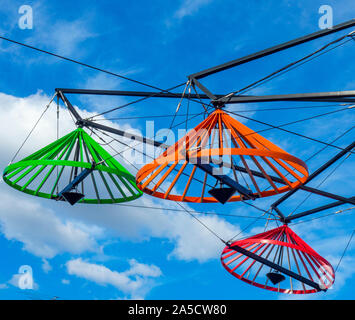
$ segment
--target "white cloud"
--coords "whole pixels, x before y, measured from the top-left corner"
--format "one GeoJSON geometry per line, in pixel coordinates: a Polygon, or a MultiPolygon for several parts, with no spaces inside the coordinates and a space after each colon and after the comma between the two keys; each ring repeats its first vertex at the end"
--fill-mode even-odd
{"type": "Polygon", "coordinates": [[[43,259],[42,260],[42,270],[46,273],[47,273],[52,270],[52,267],[48,261],[49,260],[43,259]]]}
{"type": "Polygon", "coordinates": [[[61,283],[65,285],[69,285],[70,284],[70,280],[66,279],[62,279],[61,282],[61,283]]]}
{"type": "MultiPolygon", "coordinates": [[[[70,219],[63,221],[57,217],[54,210],[42,205],[44,202],[37,198],[33,198],[13,190],[1,182],[0,187],[1,206],[0,211],[0,227],[2,232],[7,239],[21,241],[24,245],[24,249],[40,257],[48,259],[62,252],[78,253],[97,250],[98,246],[95,240],[100,231],[81,222],[75,222],[70,219]]],[[[1,137],[11,137],[11,139],[1,139],[0,146],[7,151],[0,154],[0,165],[2,169],[5,167],[31,129],[50,100],[48,96],[39,92],[26,98],[20,98],[0,93],[0,105],[2,112],[0,131],[1,137]]],[[[28,141],[24,146],[17,159],[30,154],[56,139],[55,112],[55,107],[52,105],[28,141]]],[[[60,116],[61,120],[61,126],[60,135],[65,134],[74,129],[73,123],[67,111],[61,108],[60,116]]],[[[44,271],[49,271],[50,265],[43,260],[44,271]]]]}
{"type": "Polygon", "coordinates": [[[0,212],[0,220],[1,230],[7,240],[16,240],[24,243],[24,249],[39,257],[47,258],[51,258],[60,253],[67,252],[78,254],[87,251],[93,251],[97,249],[97,244],[94,238],[88,233],[84,231],[74,222],[70,221],[62,222],[51,209],[45,208],[38,203],[32,200],[28,200],[23,197],[20,201],[17,197],[9,193],[1,192],[0,197],[0,201],[2,204],[0,212]]]}
{"type": "MultiPolygon", "coordinates": [[[[11,139],[1,139],[0,145],[6,152],[0,154],[0,162],[2,165],[10,161],[12,156],[17,150],[37,121],[50,99],[50,98],[38,91],[37,93],[24,98],[15,97],[7,94],[0,93],[0,106],[2,114],[0,132],[2,137],[11,137],[11,139]]],[[[56,122],[55,107],[53,103],[42,119],[19,155],[20,157],[26,155],[35,151],[56,139],[56,122]]],[[[61,108],[60,113],[60,134],[68,133],[75,128],[69,114],[65,109],[61,108]]]]}
{"type": "MultiPolygon", "coordinates": [[[[180,209],[173,201],[163,201],[145,195],[131,204],[162,208],[157,210],[149,210],[137,208],[109,205],[101,207],[102,211],[98,214],[98,207],[94,205],[78,205],[72,208],[58,203],[29,196],[14,190],[2,183],[0,197],[3,202],[0,212],[0,223],[5,236],[9,239],[20,241],[24,243],[24,248],[34,254],[47,259],[63,252],[80,253],[87,251],[104,251],[97,243],[98,239],[114,237],[125,238],[131,241],[145,241],[153,237],[168,239],[174,246],[173,251],[168,256],[184,260],[197,260],[201,262],[218,257],[224,245],[187,213],[167,211],[163,209],[175,208],[180,209]]],[[[20,98],[0,93],[0,106],[2,110],[2,116],[0,124],[0,136],[8,136],[12,139],[1,139],[0,148],[7,151],[0,154],[0,166],[5,167],[36,121],[50,98],[39,92],[28,97],[20,98]]],[[[56,139],[56,118],[55,105],[52,105],[43,118],[25,145],[17,159],[30,154],[56,139]]],[[[239,227],[234,225],[219,217],[199,215],[199,219],[225,239],[234,235],[239,232],[239,227]]],[[[67,110],[60,108],[60,137],[75,128],[67,110]]],[[[140,133],[128,125],[119,126],[107,120],[107,125],[140,133]]],[[[118,157],[119,161],[134,173],[135,169],[128,165],[122,158],[118,157]]],[[[81,110],[82,117],[89,117],[92,113],[81,110]]],[[[113,144],[117,150],[128,149],[117,144],[113,144]]],[[[128,155],[124,155],[130,161],[134,160],[128,155]]],[[[110,148],[106,148],[109,152],[114,153],[110,148]]]]}
{"type": "MultiPolygon", "coordinates": [[[[98,111],[105,111],[109,109],[123,105],[126,101],[123,97],[111,96],[85,95],[81,95],[80,100],[85,106],[90,107],[98,111]]],[[[85,89],[91,89],[114,90],[118,90],[120,85],[122,84],[122,80],[116,77],[111,76],[103,73],[99,73],[92,77],[87,78],[82,87],[85,89]]]]}
{"type": "MultiPolygon", "coordinates": [[[[229,104],[231,105],[226,105],[226,107],[224,109],[230,116],[234,118],[238,121],[244,124],[249,121],[248,120],[248,119],[241,117],[240,117],[235,114],[239,114],[246,117],[252,118],[256,111],[245,112],[252,109],[245,104],[229,104]]],[[[256,107],[252,108],[255,110],[256,107]]]]}
{"type": "Polygon", "coordinates": [[[130,269],[124,273],[128,276],[133,275],[137,275],[147,277],[158,277],[162,275],[160,268],[154,265],[149,265],[140,263],[134,259],[131,259],[130,261],[129,259],[130,269]]]}
{"type": "Polygon", "coordinates": [[[195,14],[198,10],[212,2],[212,0],[183,0],[179,8],[175,13],[175,17],[181,19],[187,16],[189,16],[195,14]]]}
{"type": "Polygon", "coordinates": [[[9,279],[8,284],[12,285],[13,286],[22,289],[20,290],[37,290],[39,289],[39,285],[35,282],[33,275],[32,276],[32,289],[31,288],[23,289],[20,288],[20,281],[21,277],[25,274],[18,273],[20,274],[14,274],[10,280],[9,279]]]}
{"type": "MultiPolygon", "coordinates": [[[[355,261],[355,257],[348,255],[350,256],[345,256],[342,260],[336,273],[336,276],[335,281],[333,287],[329,290],[329,294],[334,295],[336,295],[342,289],[343,289],[346,284],[346,281],[352,278],[355,274],[354,265],[355,261]]],[[[334,268],[336,267],[339,261],[339,257],[328,257],[328,260],[333,264],[334,268]]]]}
{"type": "Polygon", "coordinates": [[[91,281],[103,286],[110,285],[125,293],[130,295],[134,299],[143,297],[149,289],[149,285],[152,285],[148,278],[156,278],[162,275],[161,270],[156,266],[139,263],[135,260],[129,260],[130,268],[124,272],[113,271],[103,265],[94,264],[84,261],[80,258],[66,262],[67,270],[69,274],[91,281]]]}
{"type": "MultiPolygon", "coordinates": [[[[63,15],[57,15],[49,9],[44,1],[37,1],[31,4],[33,11],[33,30],[27,30],[24,34],[25,38],[24,42],[48,51],[52,51],[57,54],[74,58],[78,58],[86,55],[88,46],[84,45],[88,40],[97,36],[92,30],[92,22],[95,18],[95,11],[89,11],[81,12],[77,19],[71,19],[67,20],[63,19],[63,15]]],[[[8,36],[15,31],[19,30],[18,23],[20,16],[17,11],[19,6],[14,5],[13,1],[7,5],[2,4],[2,20],[0,24],[0,34],[4,33],[8,36]]],[[[35,56],[33,59],[26,55],[27,51],[23,51],[20,47],[13,46],[7,47],[0,43],[0,51],[5,51],[11,54],[11,58],[22,65],[34,63],[55,63],[58,61],[52,57],[43,58],[43,56],[35,56]]]]}
{"type": "Polygon", "coordinates": [[[58,15],[54,15],[48,9],[44,3],[38,3],[33,7],[35,18],[33,27],[35,31],[31,35],[26,41],[32,45],[38,46],[41,48],[48,48],[55,51],[55,53],[67,56],[73,56],[77,57],[85,54],[83,43],[89,39],[97,36],[98,35],[91,30],[91,21],[95,19],[94,12],[81,13],[79,18],[70,20],[58,19],[58,15]]]}
{"type": "MultiPolygon", "coordinates": [[[[147,241],[151,238],[164,238],[169,240],[174,247],[168,258],[175,258],[181,260],[205,262],[210,259],[216,259],[225,245],[219,240],[197,221],[185,212],[178,212],[163,210],[172,208],[182,210],[173,201],[161,201],[151,197],[145,196],[134,201],[134,205],[147,207],[162,208],[151,210],[145,208],[120,206],[108,206],[98,216],[95,208],[87,206],[85,213],[77,212],[76,219],[85,217],[86,221],[91,224],[95,224],[107,230],[113,236],[135,242],[142,242],[147,241]]],[[[224,239],[229,239],[240,231],[239,227],[230,223],[225,220],[213,215],[201,215],[197,216],[202,222],[224,239]]],[[[191,210],[185,203],[184,206],[187,210],[191,210]]]]}
{"type": "Polygon", "coordinates": [[[89,22],[85,19],[79,18],[81,19],[70,21],[59,21],[54,24],[48,24],[45,26],[43,26],[45,32],[36,33],[36,36],[32,39],[31,43],[39,45],[43,45],[45,42],[46,46],[47,46],[56,50],[56,53],[64,55],[70,55],[75,54],[76,57],[82,53],[82,47],[79,51],[79,46],[85,42],[88,39],[97,36],[88,30],[89,22]]]}

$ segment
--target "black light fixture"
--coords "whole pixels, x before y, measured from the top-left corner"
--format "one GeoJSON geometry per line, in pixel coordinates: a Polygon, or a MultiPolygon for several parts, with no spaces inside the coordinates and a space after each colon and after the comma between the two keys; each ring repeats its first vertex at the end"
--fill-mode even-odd
{"type": "Polygon", "coordinates": [[[214,188],[208,191],[208,193],[212,196],[218,201],[223,204],[225,204],[233,195],[237,190],[235,188],[227,187],[222,187],[218,188],[214,188]]]}
{"type": "Polygon", "coordinates": [[[286,279],[285,276],[278,272],[268,272],[270,273],[266,273],[268,274],[266,275],[269,280],[275,285],[276,285],[285,280],[286,279]]]}
{"type": "Polygon", "coordinates": [[[80,201],[85,195],[77,191],[77,186],[94,170],[95,166],[95,164],[93,164],[91,168],[86,168],[68,184],[58,195],[56,199],[58,200],[62,200],[63,198],[72,205],[73,205],[80,201]]]}
{"type": "Polygon", "coordinates": [[[79,201],[84,197],[84,194],[77,192],[62,192],[61,194],[64,199],[72,205],[76,204],[79,201]]]}

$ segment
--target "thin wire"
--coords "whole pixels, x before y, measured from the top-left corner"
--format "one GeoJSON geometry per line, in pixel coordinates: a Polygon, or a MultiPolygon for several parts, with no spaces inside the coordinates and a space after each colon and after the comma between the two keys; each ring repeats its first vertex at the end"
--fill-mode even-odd
{"type": "MultiPolygon", "coordinates": [[[[212,234],[225,244],[226,244],[226,241],[224,240],[214,231],[203,222],[199,219],[191,212],[188,210],[178,202],[177,201],[173,201],[179,206],[187,213],[193,218],[197,221],[203,226],[212,234]]],[[[126,161],[132,165],[137,171],[138,169],[138,168],[128,160],[126,158],[125,161],[126,161]]],[[[103,138],[99,136],[92,130],[92,132],[96,135],[102,140],[106,143],[106,142],[103,138]]],[[[111,145],[110,147],[114,150],[114,149],[111,145]]],[[[116,150],[115,152],[117,152],[116,150]]],[[[161,187],[160,189],[162,189],[161,187]]]]}
{"type": "Polygon", "coordinates": [[[25,144],[33,132],[44,115],[49,108],[52,102],[57,94],[58,93],[55,93],[48,104],[47,105],[42,113],[30,131],[21,145],[17,151],[14,155],[10,163],[12,163],[25,144]]]}
{"type": "Polygon", "coordinates": [[[310,58],[320,52],[324,50],[333,44],[334,44],[343,40],[350,36],[349,35],[349,34],[346,35],[341,37],[333,41],[332,41],[319,49],[306,56],[287,65],[279,69],[257,81],[239,90],[230,93],[225,96],[224,98],[228,98],[228,101],[234,96],[238,93],[239,93],[257,85],[261,82],[266,80],[276,75],[281,73],[281,72],[286,70],[293,66],[297,65],[297,64],[310,58]]]}
{"type": "Polygon", "coordinates": [[[285,107],[272,108],[258,109],[254,109],[244,110],[246,109],[240,110],[233,110],[233,112],[243,113],[254,112],[274,111],[292,110],[307,109],[323,108],[334,107],[338,107],[354,105],[354,103],[338,103],[337,104],[319,105],[309,106],[305,106],[285,107]]]}
{"type": "Polygon", "coordinates": [[[256,220],[263,219],[261,218],[266,219],[262,217],[267,213],[263,213],[260,217],[258,217],[253,221],[250,223],[245,227],[238,233],[230,239],[229,238],[228,243],[232,242],[235,239],[241,234],[245,232],[248,229],[254,224],[258,221],[256,220]]]}
{"type": "Polygon", "coordinates": [[[270,214],[271,215],[277,218],[278,219],[275,214],[271,213],[270,208],[269,210],[265,210],[259,207],[257,207],[257,206],[247,202],[243,200],[241,200],[241,202],[250,206],[264,213],[270,214]]]}
{"type": "MultiPolygon", "coordinates": [[[[121,154],[130,149],[136,150],[136,146],[137,147],[144,142],[142,141],[139,142],[133,146],[126,145],[129,147],[115,154],[110,156],[109,158],[105,159],[106,160],[116,157],[116,156],[121,154]]],[[[190,120],[197,117],[198,116],[204,114],[205,111],[202,112],[191,117],[190,116],[190,120]]],[[[182,122],[177,124],[172,127],[172,129],[186,122],[184,121],[182,122]]],[[[155,140],[157,139],[156,134],[157,136],[158,131],[153,137],[152,139],[155,140]]],[[[122,143],[122,142],[116,139],[111,136],[110,137],[112,138],[117,141],[117,142],[122,143]]],[[[92,130],[91,128],[88,129],[92,130]]],[[[148,154],[147,156],[149,156],[148,154]]]]}
{"type": "MultiPolygon", "coordinates": [[[[240,200],[244,203],[264,213],[268,213],[272,215],[276,218],[277,218],[274,214],[270,212],[270,210],[267,211],[253,204],[247,202],[243,200],[240,200]]],[[[131,147],[125,143],[114,138],[105,132],[98,130],[100,133],[112,138],[112,140],[122,144],[129,147],[128,148],[134,149],[131,147]]],[[[138,171],[139,169],[126,159],[120,154],[123,151],[119,152],[113,148],[110,144],[112,141],[109,143],[105,143],[105,144],[110,146],[116,153],[116,154],[121,156],[125,161],[127,161],[138,171]]],[[[153,158],[145,153],[144,151],[136,150],[146,156],[153,158]]],[[[90,128],[91,131],[103,141],[106,142],[100,137],[90,128]]],[[[197,181],[202,183],[201,181],[197,180],[197,181]]],[[[192,179],[196,180],[195,178],[192,179]]]]}
{"type": "Polygon", "coordinates": [[[348,42],[352,40],[350,39],[346,41],[344,41],[344,42],[319,54],[297,65],[292,67],[289,69],[279,73],[266,80],[263,81],[257,85],[254,86],[244,91],[244,93],[248,92],[260,86],[265,84],[274,79],[279,77],[288,72],[300,67],[301,66],[317,58],[322,55],[327,53],[341,46],[346,44],[348,42]]]}
{"type": "Polygon", "coordinates": [[[247,92],[261,85],[263,85],[276,78],[281,76],[286,73],[300,67],[301,66],[323,55],[341,46],[346,44],[348,42],[352,40],[350,38],[349,40],[345,41],[344,42],[317,55],[295,66],[272,77],[271,78],[261,82],[260,84],[245,91],[246,92],[247,92]]]}
{"type": "MultiPolygon", "coordinates": [[[[1,36],[0,35],[0,39],[28,48],[33,50],[53,56],[73,63],[101,72],[132,82],[138,84],[157,90],[159,90],[162,92],[167,92],[170,90],[165,90],[149,84],[133,79],[104,69],[87,64],[61,55],[56,54],[52,52],[37,48],[33,46],[20,42],[1,36]]],[[[184,83],[180,85],[178,86],[180,86],[184,84],[184,83]]]]}
{"type": "MultiPolygon", "coordinates": [[[[126,107],[137,103],[148,99],[153,97],[157,95],[162,92],[158,92],[156,93],[152,93],[151,95],[141,98],[114,108],[108,110],[104,112],[100,113],[97,114],[87,118],[86,120],[92,120],[96,117],[101,116],[126,107]]],[[[183,83],[165,90],[166,92],[170,92],[170,90],[173,90],[185,84],[186,83],[183,83]]]]}
{"type": "MultiPolygon", "coordinates": [[[[186,116],[186,120],[185,127],[186,133],[188,129],[188,120],[189,114],[190,104],[190,100],[187,101],[186,116]]],[[[191,84],[189,87],[188,98],[192,97],[191,96],[191,84]]]]}
{"type": "Polygon", "coordinates": [[[355,231],[355,229],[354,229],[345,248],[341,257],[335,269],[335,271],[336,273],[338,269],[342,260],[343,259],[350,244],[354,235],[355,231]]]}
{"type": "MultiPolygon", "coordinates": [[[[323,147],[312,155],[305,160],[305,162],[308,162],[309,161],[327,148],[329,147],[327,146],[325,146],[323,147]]],[[[331,144],[338,140],[344,136],[352,130],[353,130],[355,126],[353,126],[351,127],[336,138],[335,139],[331,141],[331,144]]]]}
{"type": "MultiPolygon", "coordinates": [[[[288,107],[270,108],[262,109],[240,110],[233,110],[234,112],[243,113],[255,112],[274,111],[292,110],[305,109],[321,108],[334,107],[340,107],[348,105],[353,105],[353,103],[343,104],[345,103],[339,103],[337,104],[322,105],[312,106],[308,106],[288,107]]],[[[93,121],[105,121],[126,120],[142,119],[153,118],[165,118],[174,117],[175,115],[176,114],[172,114],[168,115],[146,115],[142,116],[122,117],[110,118],[96,119],[91,120],[93,121]]],[[[184,117],[187,115],[180,114],[182,115],[177,114],[176,117],[184,117]]],[[[193,114],[188,114],[191,116],[196,115],[200,115],[200,112],[199,114],[195,114],[191,113],[193,114]]]]}
{"type": "Polygon", "coordinates": [[[65,60],[85,67],[101,72],[123,79],[134,83],[154,89],[160,91],[146,97],[138,99],[123,106],[112,109],[114,110],[109,110],[105,112],[100,113],[89,118],[90,119],[122,108],[147,99],[161,93],[165,92],[169,92],[185,84],[185,82],[175,86],[168,89],[162,89],[158,87],[124,76],[120,74],[116,73],[97,67],[67,57],[48,51],[17,41],[4,37],[0,36],[0,39],[22,46],[33,50],[65,60]]]}
{"type": "MultiPolygon", "coordinates": [[[[317,55],[316,54],[313,58],[307,59],[318,52],[323,50],[331,44],[335,43],[350,35],[349,34],[339,39],[334,41],[320,49],[311,54],[305,58],[300,59],[297,63],[305,59],[307,60],[303,62],[286,70],[285,71],[285,67],[260,80],[259,80],[248,86],[233,93],[229,98],[229,100],[237,93],[242,91],[246,92],[251,90],[279,76],[283,75],[283,74],[292,70],[326,53],[352,40],[352,38],[340,44],[317,55]],[[284,70],[283,72],[280,71],[284,70]]],[[[142,98],[127,104],[102,113],[94,116],[94,117],[105,114],[113,111],[144,100],[154,96],[158,93],[151,95],[147,97],[142,98]]],[[[190,98],[191,101],[199,102],[195,100],[190,98]]],[[[296,63],[292,63],[288,66],[294,65],[296,63]]],[[[174,88],[169,89],[165,91],[173,90],[174,88]]],[[[183,86],[182,84],[177,87],[183,86]]],[[[230,96],[229,94],[224,97],[230,96]]],[[[205,105],[202,103],[203,107],[205,105]]]]}
{"type": "MultiPolygon", "coordinates": [[[[257,218],[267,220],[273,220],[273,219],[251,216],[240,215],[228,214],[212,212],[207,212],[192,210],[196,214],[204,214],[209,215],[224,216],[237,218],[241,218],[252,219],[257,218]]],[[[184,212],[185,210],[171,208],[155,207],[140,205],[134,205],[118,203],[114,205],[129,207],[138,208],[150,209],[155,210],[174,211],[180,212],[184,212]]]]}
{"type": "Polygon", "coordinates": [[[332,113],[340,111],[343,111],[351,108],[343,108],[343,109],[330,112],[311,117],[304,119],[298,120],[290,123],[284,124],[277,126],[258,120],[238,114],[234,112],[226,110],[227,113],[230,113],[243,118],[271,127],[271,128],[258,131],[259,132],[261,132],[273,129],[278,129],[285,132],[305,138],[325,145],[330,146],[337,149],[344,150],[343,148],[325,142],[299,133],[282,128],[284,126],[292,124],[301,122],[312,119],[332,113]]]}
{"type": "MultiPolygon", "coordinates": [[[[323,147],[314,153],[306,159],[304,160],[306,164],[307,163],[313,158],[319,154],[327,148],[329,147],[327,146],[325,146],[323,147]]],[[[338,140],[344,136],[352,130],[355,126],[353,126],[351,127],[337,137],[330,142],[331,144],[338,140]]],[[[265,191],[271,188],[271,186],[268,187],[263,190],[264,191],[265,191]]],[[[290,173],[286,173],[285,176],[286,177],[290,175],[290,173]]]]}
{"type": "Polygon", "coordinates": [[[183,100],[185,96],[185,93],[187,89],[190,85],[190,81],[189,79],[186,83],[182,96],[179,102],[177,107],[173,118],[168,129],[165,131],[167,131],[167,135],[165,140],[167,140],[173,126],[176,118],[176,116],[181,106],[183,100]]]}
{"type": "MultiPolygon", "coordinates": [[[[143,119],[152,118],[170,118],[175,116],[175,114],[171,114],[169,115],[147,115],[141,116],[123,117],[109,118],[97,119],[93,119],[93,121],[106,121],[125,120],[143,119]]],[[[177,114],[176,117],[184,117],[187,115],[181,114],[182,115],[177,114]]],[[[190,114],[193,115],[198,115],[196,114],[190,114]]]]}
{"type": "Polygon", "coordinates": [[[206,113],[207,113],[207,109],[204,102],[203,101],[200,96],[195,87],[195,85],[192,81],[192,86],[194,90],[194,91],[203,107],[206,113]]]}
{"type": "MultiPolygon", "coordinates": [[[[336,170],[345,162],[345,160],[351,156],[350,152],[332,171],[317,185],[317,188],[319,188],[329,177],[333,175],[336,170]]],[[[312,193],[309,193],[295,208],[288,216],[292,216],[293,213],[306,201],[312,196],[312,193]]]]}
{"type": "Polygon", "coordinates": [[[355,207],[351,207],[346,209],[335,211],[337,212],[331,212],[333,213],[326,214],[316,217],[309,219],[308,219],[301,221],[288,224],[290,225],[296,225],[304,223],[307,223],[311,221],[320,219],[335,215],[337,215],[344,212],[348,211],[353,210],[355,209],[355,207]]]}

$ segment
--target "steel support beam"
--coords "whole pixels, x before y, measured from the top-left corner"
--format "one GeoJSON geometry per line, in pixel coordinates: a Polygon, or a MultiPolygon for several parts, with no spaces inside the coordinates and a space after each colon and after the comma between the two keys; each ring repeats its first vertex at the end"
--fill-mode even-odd
{"type": "Polygon", "coordinates": [[[331,193],[314,188],[306,186],[302,185],[304,186],[300,186],[300,189],[306,191],[319,195],[330,198],[335,200],[342,201],[344,204],[347,203],[355,205],[355,200],[350,200],[352,199],[347,198],[331,193]]]}
{"type": "MultiPolygon", "coordinates": [[[[302,184],[299,188],[302,190],[309,192],[329,198],[336,200],[342,201],[345,203],[355,204],[355,201],[351,200],[352,199],[345,198],[335,194],[310,187],[303,185],[302,184]]],[[[282,179],[278,177],[270,175],[269,176],[272,181],[286,185],[286,182],[282,179]]],[[[250,171],[253,175],[261,178],[266,179],[266,178],[261,172],[250,169],[250,171]]],[[[241,172],[248,174],[248,171],[243,167],[239,167],[241,166],[234,165],[234,169],[241,172]]],[[[230,164],[226,164],[223,166],[230,168],[230,164]]]]}
{"type": "MultiPolygon", "coordinates": [[[[166,98],[180,99],[184,97],[183,93],[160,92],[138,91],[107,90],[78,89],[62,88],[58,88],[54,90],[59,93],[66,94],[75,94],[96,95],[115,96],[138,97],[166,98]]],[[[263,96],[241,95],[232,98],[240,99],[240,103],[266,102],[275,101],[299,101],[322,102],[334,102],[355,103],[355,93],[350,98],[343,97],[339,98],[332,98],[328,97],[326,101],[324,98],[307,98],[307,100],[301,100],[293,98],[287,98],[287,96],[296,96],[294,95],[281,95],[263,96]],[[277,100],[272,100],[272,97],[276,97],[277,100]]],[[[206,94],[196,94],[190,93],[188,98],[195,99],[199,99],[206,100],[211,98],[206,94]]],[[[217,100],[226,96],[223,94],[216,94],[212,96],[214,96],[217,100]]],[[[230,103],[239,103],[239,100],[234,102],[227,102],[230,103]]]]}
{"type": "Polygon", "coordinates": [[[87,120],[82,119],[81,121],[78,121],[78,124],[84,126],[98,129],[104,131],[108,132],[133,140],[152,145],[156,147],[164,148],[168,148],[170,146],[160,142],[159,142],[155,140],[147,138],[143,136],[132,133],[131,133],[118,129],[107,126],[94,122],[87,120]]]}
{"type": "Polygon", "coordinates": [[[189,76],[189,78],[201,79],[202,78],[225,70],[236,66],[241,65],[246,63],[281,51],[319,38],[332,34],[351,27],[355,26],[355,18],[344,23],[334,26],[330,29],[324,29],[302,37],[283,43],[261,51],[246,56],[208,69],[195,73],[189,76]]]}
{"type": "Polygon", "coordinates": [[[344,102],[355,103],[355,90],[351,90],[347,91],[326,92],[312,93],[303,93],[291,94],[277,95],[255,96],[240,96],[226,97],[212,101],[214,103],[230,104],[241,103],[269,102],[278,101],[299,101],[322,102],[344,102]]]}
{"type": "MultiPolygon", "coordinates": [[[[285,223],[288,223],[294,220],[319,212],[336,207],[345,204],[344,201],[335,201],[337,202],[333,202],[326,205],[321,206],[308,210],[295,214],[285,218],[285,223]]],[[[346,199],[349,201],[355,201],[355,197],[353,197],[346,199]]]]}
{"type": "MultiPolygon", "coordinates": [[[[314,172],[309,176],[307,180],[303,185],[307,184],[315,178],[329,167],[346,154],[352,150],[355,146],[355,141],[349,145],[333,157],[314,172]]],[[[296,188],[290,191],[280,198],[275,202],[270,206],[275,209],[275,208],[292,195],[298,190],[301,188],[299,187],[296,188]]]]}
{"type": "Polygon", "coordinates": [[[194,84],[195,85],[201,90],[205,93],[205,95],[209,97],[211,100],[215,100],[218,98],[213,94],[203,85],[196,79],[194,78],[190,78],[190,79],[194,84]]]}
{"type": "MultiPolygon", "coordinates": [[[[137,91],[108,90],[103,90],[81,89],[59,88],[55,89],[56,92],[61,92],[65,94],[75,94],[96,95],[115,96],[138,97],[142,97],[163,98],[176,98],[180,99],[184,97],[183,93],[161,92],[137,91]]],[[[190,93],[185,95],[185,97],[189,96],[192,99],[210,99],[210,97],[205,94],[196,94],[190,93]]],[[[224,94],[216,94],[213,98],[221,98],[225,96],[224,94]]],[[[249,97],[246,94],[245,97],[249,97]]]]}
{"type": "Polygon", "coordinates": [[[82,120],[82,118],[72,105],[63,92],[59,91],[57,91],[64,104],[65,104],[68,109],[72,114],[78,122],[82,120]]]}

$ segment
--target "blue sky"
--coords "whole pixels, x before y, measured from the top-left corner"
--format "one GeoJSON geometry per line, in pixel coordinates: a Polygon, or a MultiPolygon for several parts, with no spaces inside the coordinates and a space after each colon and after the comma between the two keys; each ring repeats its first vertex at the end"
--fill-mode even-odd
{"type": "MultiPolygon", "coordinates": [[[[69,206],[24,195],[0,183],[0,251],[2,258],[0,277],[0,299],[48,299],[55,296],[65,299],[285,299],[290,297],[255,288],[235,279],[223,269],[218,258],[224,246],[185,213],[162,210],[149,210],[115,206],[69,206]],[[36,289],[24,292],[14,285],[20,265],[31,265],[36,289]]],[[[319,7],[324,4],[332,5],[335,24],[354,18],[355,6],[353,1],[271,1],[195,0],[163,1],[27,1],[2,0],[0,10],[0,35],[20,41],[164,88],[168,88],[183,82],[189,74],[318,30],[319,7]],[[18,8],[24,4],[32,5],[34,18],[32,31],[18,28],[18,8]]],[[[139,85],[1,41],[0,46],[0,73],[1,143],[0,167],[5,167],[58,87],[102,89],[148,90],[139,85]]],[[[249,94],[267,94],[351,90],[355,87],[354,42],[350,42],[254,90],[249,94]]],[[[238,89],[315,50],[349,30],[204,79],[203,83],[216,93],[226,93],[238,89]]],[[[354,227],[355,220],[350,211],[339,216],[326,218],[295,226],[294,230],[322,255],[336,265],[354,227]]],[[[291,126],[287,128],[326,142],[332,141],[354,123],[353,111],[346,111],[291,126]]],[[[235,110],[246,112],[247,116],[276,125],[334,110],[330,107],[277,111],[261,111],[266,108],[290,107],[285,102],[234,106],[235,110]]],[[[326,293],[300,297],[310,299],[353,299],[355,248],[352,244],[337,273],[334,288],[326,293]]],[[[323,145],[280,131],[269,130],[263,135],[290,153],[305,160],[323,145]]],[[[167,114],[175,113],[177,100],[151,99],[106,116],[107,118],[167,114]]],[[[353,161],[350,157],[321,187],[348,197],[352,194],[354,184],[353,161]]],[[[24,156],[55,139],[55,110],[52,106],[22,152],[24,156]]],[[[250,219],[205,215],[203,221],[226,238],[236,234],[250,223],[250,219]]],[[[70,100],[87,114],[96,113],[133,100],[129,98],[74,97],[70,100]]],[[[224,205],[192,205],[188,207],[199,211],[256,216],[261,212],[240,203],[224,205]]],[[[336,149],[329,148],[307,163],[311,172],[336,153],[336,149]]],[[[145,119],[122,120],[113,124],[127,129],[132,128],[145,134],[145,119]]],[[[165,208],[177,208],[173,203],[162,203],[145,195],[137,203],[165,208]]],[[[68,115],[62,106],[60,131],[63,135],[74,128],[68,115]]],[[[286,212],[291,212],[306,196],[300,192],[281,207],[286,212]]],[[[324,199],[313,195],[299,210],[327,203],[324,199]]],[[[261,220],[246,231],[251,235],[263,229],[265,221],[261,220]]],[[[335,142],[343,148],[354,139],[351,133],[335,142]]],[[[276,198],[259,199],[257,205],[266,209],[276,198]]],[[[157,119],[155,129],[166,128],[169,124],[166,119],[157,119]]],[[[265,129],[260,124],[243,120],[253,130],[265,129]]],[[[189,112],[201,112],[201,106],[193,103],[189,112]]],[[[330,170],[310,184],[316,187],[330,170]]],[[[189,127],[196,126],[202,117],[189,122],[189,127]]],[[[301,105],[323,105],[318,102],[301,105]]],[[[124,163],[135,174],[135,169],[124,163]]],[[[187,112],[185,103],[181,112],[187,112]]]]}

